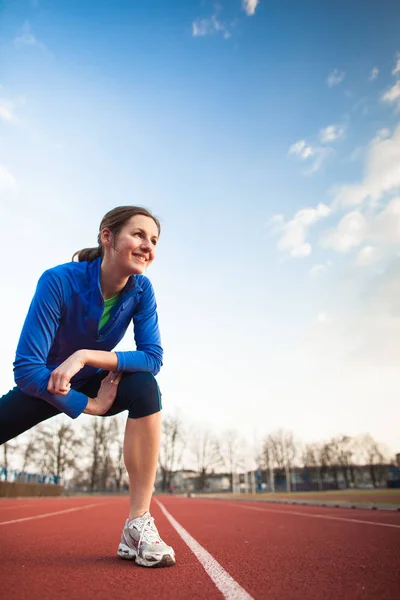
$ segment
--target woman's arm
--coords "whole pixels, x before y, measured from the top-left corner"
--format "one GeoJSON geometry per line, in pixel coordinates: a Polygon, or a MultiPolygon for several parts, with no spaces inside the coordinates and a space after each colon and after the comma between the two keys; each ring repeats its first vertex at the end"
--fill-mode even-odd
{"type": "Polygon", "coordinates": [[[64,302],[62,284],[58,277],[47,270],[40,278],[23,327],[17,348],[14,366],[14,376],[17,386],[26,394],[43,399],[72,418],[76,418],[86,407],[88,400],[87,396],[77,391],[69,389],[65,394],[52,394],[46,389],[52,372],[47,368],[47,358],[57,331],[64,302]]]}
{"type": "Polygon", "coordinates": [[[117,355],[113,352],[89,350],[82,349],[75,352],[56,368],[51,374],[48,382],[47,389],[51,394],[57,394],[66,395],[71,389],[70,381],[76,373],[77,373],[86,365],[109,371],[117,371],[117,355]]]}
{"type": "Polygon", "coordinates": [[[147,371],[157,375],[162,365],[163,355],[163,351],[158,321],[157,308],[156,300],[151,282],[145,276],[141,283],[143,290],[142,294],[133,316],[134,334],[137,351],[116,351],[118,362],[117,370],[122,372],[143,371],[147,371]]]}

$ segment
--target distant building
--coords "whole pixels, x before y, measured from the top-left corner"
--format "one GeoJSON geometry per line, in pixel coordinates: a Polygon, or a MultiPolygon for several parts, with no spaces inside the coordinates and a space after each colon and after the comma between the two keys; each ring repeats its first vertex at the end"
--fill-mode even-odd
{"type": "MultiPolygon", "coordinates": [[[[201,490],[200,477],[196,471],[183,469],[174,472],[171,477],[171,486],[173,489],[174,493],[178,493],[197,492],[201,491],[206,492],[225,492],[230,490],[230,478],[229,474],[209,473],[205,478],[205,485],[203,490],[201,490]]],[[[155,487],[157,491],[161,491],[162,485],[162,478],[160,473],[158,472],[155,483],[155,487]]]]}
{"type": "Polygon", "coordinates": [[[319,466],[305,467],[294,467],[287,471],[283,469],[273,469],[273,472],[261,469],[261,487],[263,491],[291,491],[326,490],[353,488],[396,487],[400,487],[400,470],[389,464],[374,464],[370,465],[350,465],[346,467],[335,465],[325,468],[319,466]]]}
{"type": "MultiPolygon", "coordinates": [[[[308,467],[294,467],[288,470],[276,468],[272,470],[261,469],[234,474],[231,485],[231,474],[225,473],[209,473],[203,478],[194,470],[179,470],[174,472],[171,477],[171,489],[176,493],[202,492],[207,493],[224,493],[232,491],[237,493],[271,491],[297,491],[330,490],[352,488],[360,488],[389,487],[400,488],[400,457],[400,453],[396,458],[396,464],[349,465],[347,468],[340,465],[333,465],[328,468],[316,466],[308,467]]],[[[162,479],[159,473],[155,485],[157,492],[162,490],[162,479]]]]}

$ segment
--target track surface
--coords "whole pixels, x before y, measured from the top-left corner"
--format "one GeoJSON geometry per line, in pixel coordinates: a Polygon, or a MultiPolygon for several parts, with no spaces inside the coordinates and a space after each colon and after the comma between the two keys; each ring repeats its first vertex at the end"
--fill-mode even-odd
{"type": "Polygon", "coordinates": [[[222,501],[193,498],[160,497],[152,502],[152,512],[162,537],[176,549],[177,566],[166,569],[146,569],[116,558],[116,550],[127,509],[127,497],[68,497],[70,498],[6,499],[0,501],[0,565],[1,597],[5,600],[111,599],[123,597],[168,600],[217,599],[306,600],[399,600],[400,593],[400,513],[294,506],[248,502],[222,501]],[[203,565],[180,535],[188,536],[203,565]]]}

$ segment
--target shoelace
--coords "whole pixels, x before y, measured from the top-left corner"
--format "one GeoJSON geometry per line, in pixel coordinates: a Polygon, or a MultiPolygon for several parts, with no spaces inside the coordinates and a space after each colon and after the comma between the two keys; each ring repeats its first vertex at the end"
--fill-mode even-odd
{"type": "MultiPolygon", "coordinates": [[[[142,541],[149,543],[160,543],[161,541],[158,531],[154,523],[154,518],[150,516],[145,519],[142,523],[138,545],[138,553],[142,543],[142,541]]],[[[131,527],[136,526],[132,524],[131,527]]]]}

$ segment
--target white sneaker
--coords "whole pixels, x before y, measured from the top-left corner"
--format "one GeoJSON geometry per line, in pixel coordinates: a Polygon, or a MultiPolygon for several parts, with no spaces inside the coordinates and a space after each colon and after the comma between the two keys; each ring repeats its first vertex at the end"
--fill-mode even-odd
{"type": "Polygon", "coordinates": [[[135,560],[138,565],[149,567],[160,567],[171,566],[175,564],[175,557],[174,550],[169,546],[163,542],[154,523],[154,519],[148,511],[142,516],[131,520],[127,519],[122,534],[117,554],[121,558],[131,560],[135,560]]]}

